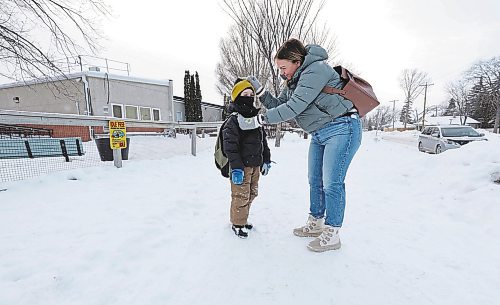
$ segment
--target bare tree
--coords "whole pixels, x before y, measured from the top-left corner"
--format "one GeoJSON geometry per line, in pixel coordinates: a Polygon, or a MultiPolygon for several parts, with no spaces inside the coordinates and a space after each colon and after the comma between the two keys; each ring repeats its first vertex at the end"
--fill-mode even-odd
{"type": "MultiPolygon", "coordinates": [[[[278,69],[274,68],[274,54],[283,43],[290,38],[294,37],[308,44],[313,43],[322,45],[327,51],[332,60],[335,56],[335,41],[325,26],[321,28],[317,26],[318,16],[324,5],[324,0],[316,4],[316,0],[258,0],[254,1],[236,0],[224,0],[224,8],[226,12],[234,21],[239,29],[235,38],[247,41],[252,39],[252,43],[245,44],[245,46],[256,48],[254,51],[246,51],[246,54],[256,54],[258,66],[253,68],[260,81],[267,86],[275,95],[279,94],[281,82],[278,69]],[[264,68],[266,72],[259,69],[264,68]]],[[[280,146],[280,123],[278,127],[275,145],[280,146]]],[[[233,68],[235,73],[242,73],[241,69],[233,68]]],[[[225,84],[221,81],[218,88],[225,88],[225,84]]],[[[234,29],[226,40],[230,42],[234,29]]],[[[224,59],[225,54],[221,54],[224,59]]]]}
{"type": "Polygon", "coordinates": [[[216,71],[218,79],[217,90],[222,95],[229,94],[234,84],[235,79],[239,77],[244,77],[248,75],[253,75],[260,79],[268,79],[271,73],[267,61],[259,54],[256,42],[246,35],[244,26],[240,24],[234,24],[230,29],[227,38],[221,39],[220,48],[221,61],[217,64],[216,71]]]}
{"type": "Polygon", "coordinates": [[[370,115],[371,121],[375,126],[376,130],[380,130],[386,125],[392,124],[391,125],[392,128],[393,112],[392,107],[385,105],[377,107],[377,111],[374,112],[370,115]]]}
{"type": "Polygon", "coordinates": [[[406,69],[402,71],[400,78],[400,87],[403,89],[405,98],[405,103],[401,112],[401,120],[404,124],[404,128],[406,128],[407,124],[410,119],[412,106],[413,101],[422,93],[424,88],[420,85],[428,81],[428,77],[426,73],[419,71],[416,69],[406,69]]]}
{"type": "Polygon", "coordinates": [[[468,78],[476,81],[476,83],[481,83],[484,88],[481,89],[488,95],[488,101],[495,107],[494,133],[499,133],[500,121],[500,57],[495,57],[489,60],[479,62],[472,67],[468,72],[468,78]]]}
{"type": "Polygon", "coordinates": [[[96,27],[98,17],[109,15],[109,10],[102,0],[2,0],[0,7],[0,62],[4,69],[0,70],[0,75],[15,80],[24,80],[28,78],[64,76],[65,66],[74,65],[74,56],[86,49],[94,53],[99,47],[96,42],[100,35],[96,27]]]}
{"type": "Polygon", "coordinates": [[[470,84],[466,79],[462,79],[451,83],[447,85],[447,91],[451,99],[455,102],[455,106],[457,107],[461,125],[465,125],[468,117],[470,116],[472,109],[469,99],[470,84]]]}

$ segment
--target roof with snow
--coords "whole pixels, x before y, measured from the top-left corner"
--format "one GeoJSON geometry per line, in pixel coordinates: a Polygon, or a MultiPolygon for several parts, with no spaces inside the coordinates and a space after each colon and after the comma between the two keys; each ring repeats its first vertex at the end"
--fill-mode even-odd
{"type": "MultiPolygon", "coordinates": [[[[431,117],[433,116],[429,117],[425,117],[425,125],[462,125],[460,120],[460,116],[437,116],[431,117]]],[[[466,122],[466,124],[478,124],[481,123],[471,117],[467,117],[466,122]]],[[[419,124],[421,124],[423,120],[419,120],[419,124]]],[[[462,117],[463,121],[464,117],[462,117]]]]}
{"type": "MultiPolygon", "coordinates": [[[[404,122],[396,121],[394,123],[394,128],[404,128],[404,122]]],[[[392,126],[393,126],[392,121],[383,126],[383,127],[392,128],[392,126]]],[[[406,124],[406,128],[414,128],[415,126],[414,124],[408,123],[406,124]]]]}

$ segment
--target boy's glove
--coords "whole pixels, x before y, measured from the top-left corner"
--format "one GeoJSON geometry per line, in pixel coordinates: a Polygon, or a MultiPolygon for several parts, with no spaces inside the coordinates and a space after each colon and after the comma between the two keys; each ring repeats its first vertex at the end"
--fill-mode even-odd
{"type": "Polygon", "coordinates": [[[246,77],[246,80],[249,81],[255,90],[255,93],[257,97],[260,97],[264,92],[264,88],[260,83],[258,79],[254,76],[251,75],[246,77]]]}
{"type": "Polygon", "coordinates": [[[246,118],[240,114],[238,114],[237,118],[240,129],[244,130],[248,130],[255,129],[260,127],[265,123],[265,119],[264,115],[260,114],[257,115],[253,117],[247,118],[246,118]]]}
{"type": "Polygon", "coordinates": [[[232,183],[236,185],[240,185],[243,183],[244,177],[244,171],[241,169],[233,169],[231,172],[231,177],[232,183]]]}
{"type": "Polygon", "coordinates": [[[268,174],[271,167],[271,163],[264,163],[261,167],[261,173],[264,177],[265,176],[268,174]]]}

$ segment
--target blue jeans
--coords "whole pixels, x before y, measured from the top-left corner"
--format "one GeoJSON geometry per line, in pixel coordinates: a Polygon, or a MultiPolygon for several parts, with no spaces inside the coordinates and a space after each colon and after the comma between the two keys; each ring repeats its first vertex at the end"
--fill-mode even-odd
{"type": "Polygon", "coordinates": [[[310,215],[316,218],[324,218],[326,210],[325,224],[336,227],[341,227],[343,222],[345,207],[345,179],[347,170],[353,157],[361,144],[362,132],[361,122],[357,114],[350,116],[346,116],[337,118],[323,127],[311,133],[311,140],[309,149],[308,164],[308,176],[310,188],[310,215]]]}

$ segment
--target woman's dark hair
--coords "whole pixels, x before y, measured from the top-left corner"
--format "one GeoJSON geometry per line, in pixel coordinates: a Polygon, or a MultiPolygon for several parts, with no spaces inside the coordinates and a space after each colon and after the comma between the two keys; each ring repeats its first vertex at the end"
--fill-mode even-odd
{"type": "Polygon", "coordinates": [[[293,38],[286,41],[278,50],[275,56],[275,59],[282,59],[289,60],[293,62],[299,62],[302,64],[307,53],[307,52],[302,42],[297,39],[293,38]]]}

